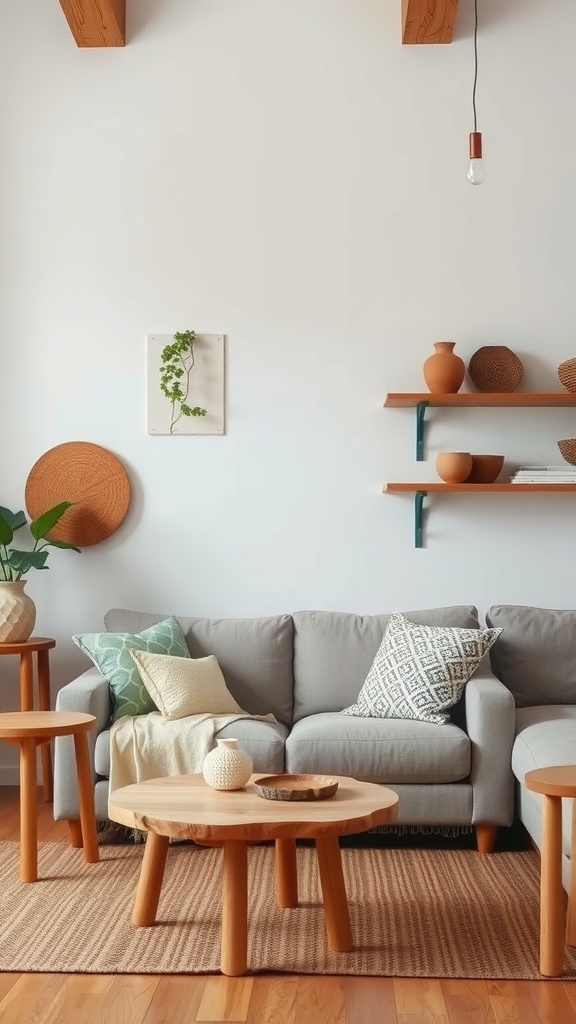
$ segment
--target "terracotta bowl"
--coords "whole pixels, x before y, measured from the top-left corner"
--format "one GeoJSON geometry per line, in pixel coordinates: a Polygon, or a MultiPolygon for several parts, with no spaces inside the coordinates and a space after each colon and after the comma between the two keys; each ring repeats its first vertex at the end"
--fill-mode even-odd
{"type": "Polygon", "coordinates": [[[472,468],[472,455],[468,452],[442,452],[437,455],[436,460],[436,470],[440,478],[447,483],[461,483],[467,480],[472,468]]]}
{"type": "Polygon", "coordinates": [[[502,469],[504,462],[504,455],[476,455],[472,454],[472,468],[470,473],[466,480],[467,483],[491,483],[496,480],[502,469]]]}

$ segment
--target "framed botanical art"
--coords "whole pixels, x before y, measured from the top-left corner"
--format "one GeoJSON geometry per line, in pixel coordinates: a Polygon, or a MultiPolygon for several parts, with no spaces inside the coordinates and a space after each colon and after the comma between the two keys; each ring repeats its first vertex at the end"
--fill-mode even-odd
{"type": "Polygon", "coordinates": [[[172,334],[148,334],[148,380],[147,393],[148,433],[159,435],[216,435],[225,433],[224,371],[225,367],[225,335],[197,333],[191,330],[172,334]]]}

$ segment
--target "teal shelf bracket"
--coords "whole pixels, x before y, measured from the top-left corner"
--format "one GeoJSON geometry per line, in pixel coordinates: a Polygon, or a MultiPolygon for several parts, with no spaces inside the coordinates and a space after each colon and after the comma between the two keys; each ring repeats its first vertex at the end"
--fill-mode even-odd
{"type": "Polygon", "coordinates": [[[416,461],[424,461],[424,442],[425,420],[425,416],[429,403],[426,401],[422,401],[417,403],[416,412],[416,461]]]}
{"type": "Polygon", "coordinates": [[[423,506],[424,500],[427,495],[427,491],[416,491],[414,499],[414,517],[415,529],[415,548],[423,548],[423,506]]]}

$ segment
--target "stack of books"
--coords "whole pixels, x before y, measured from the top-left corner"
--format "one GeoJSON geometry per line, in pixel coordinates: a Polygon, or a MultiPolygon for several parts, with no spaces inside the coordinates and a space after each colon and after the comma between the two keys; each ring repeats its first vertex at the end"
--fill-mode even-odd
{"type": "Polygon", "coordinates": [[[521,466],[517,470],[510,478],[510,482],[518,484],[527,483],[550,484],[576,484],[576,466],[571,466],[567,464],[563,466],[521,466]]]}

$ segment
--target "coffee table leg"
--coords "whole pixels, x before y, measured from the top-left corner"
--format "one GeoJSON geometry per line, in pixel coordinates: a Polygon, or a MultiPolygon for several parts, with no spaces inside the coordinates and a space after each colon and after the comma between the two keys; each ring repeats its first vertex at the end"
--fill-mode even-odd
{"type": "Polygon", "coordinates": [[[571,846],[570,859],[570,875],[566,929],[566,944],[572,946],[576,946],[576,865],[575,861],[576,855],[576,800],[572,799],[572,806],[571,846]]]}
{"type": "Polygon", "coordinates": [[[562,883],[562,806],[561,797],[542,795],[543,816],[542,821],[543,826],[541,860],[540,956],[540,972],[545,976],[554,977],[562,974],[564,955],[564,912],[563,905],[564,895],[562,883]]]}
{"type": "Polygon", "coordinates": [[[295,839],[280,838],[275,841],[276,892],[278,906],[282,908],[292,908],[298,906],[298,886],[296,852],[296,843],[295,839]]]}
{"type": "Polygon", "coordinates": [[[147,835],[143,859],[132,918],[132,922],[136,927],[149,926],[155,922],[163,878],[169,841],[168,837],[149,831],[147,835]]]}
{"type": "Polygon", "coordinates": [[[36,760],[36,744],[34,739],[20,739],[20,858],[20,876],[22,882],[35,882],[37,878],[37,787],[36,760]]]}
{"type": "Polygon", "coordinates": [[[247,842],[232,840],[223,842],[223,884],[221,942],[221,972],[229,976],[243,975],[247,969],[247,842]]]}
{"type": "Polygon", "coordinates": [[[74,734],[74,742],[80,812],[80,817],[83,845],[83,852],[84,860],[89,863],[97,863],[99,859],[99,854],[94,805],[93,785],[89,757],[88,741],[86,733],[74,734]]]}
{"type": "Polygon", "coordinates": [[[350,951],[353,947],[352,935],[338,839],[334,836],[315,839],[320,875],[324,906],[328,944],[331,949],[342,952],[350,951]]]}

